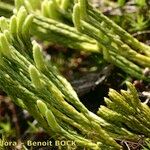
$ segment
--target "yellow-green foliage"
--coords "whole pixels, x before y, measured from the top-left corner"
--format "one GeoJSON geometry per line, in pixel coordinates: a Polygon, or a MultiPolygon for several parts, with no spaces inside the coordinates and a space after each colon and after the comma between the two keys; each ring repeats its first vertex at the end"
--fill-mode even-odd
{"type": "Polygon", "coordinates": [[[51,64],[46,61],[42,53],[42,48],[36,41],[32,41],[30,33],[36,35],[42,39],[47,39],[54,43],[58,42],[69,47],[83,49],[93,52],[101,52],[98,48],[102,48],[104,54],[107,61],[112,63],[124,70],[126,72],[135,77],[149,81],[150,78],[144,75],[143,72],[144,68],[150,66],[150,47],[146,46],[135,39],[129,34],[101,13],[90,6],[86,0],[77,0],[74,8],[73,17],[75,25],[79,31],[74,28],[55,19],[58,17],[57,13],[62,16],[68,13],[68,10],[74,5],[75,1],[70,1],[66,0],[62,1],[39,1],[34,7],[34,0],[30,1],[22,0],[16,0],[16,10],[14,10],[14,15],[9,19],[2,17],[0,20],[0,26],[1,30],[0,37],[0,87],[9,95],[13,98],[16,103],[24,109],[27,109],[29,112],[48,133],[56,138],[63,137],[70,139],[76,142],[78,147],[96,150],[112,150],[120,150],[122,147],[114,140],[119,139],[138,139],[140,135],[144,135],[146,137],[150,138],[150,108],[139,100],[138,94],[135,88],[131,83],[127,82],[128,91],[122,90],[119,93],[111,88],[108,95],[110,97],[105,99],[107,106],[101,106],[98,112],[98,116],[89,111],[80,101],[76,93],[69,82],[62,76],[57,71],[51,64]],[[47,10],[51,3],[56,3],[56,11],[60,7],[63,12],[59,12],[53,14],[47,10]],[[44,16],[40,15],[42,10],[44,16]],[[113,29],[109,32],[109,28],[113,29]]]}

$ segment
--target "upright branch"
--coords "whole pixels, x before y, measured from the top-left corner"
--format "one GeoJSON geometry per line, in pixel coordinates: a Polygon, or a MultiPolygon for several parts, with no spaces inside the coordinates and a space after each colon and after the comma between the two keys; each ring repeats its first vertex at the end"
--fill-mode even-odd
{"type": "Polygon", "coordinates": [[[70,19],[69,18],[70,22],[66,21],[66,16],[70,15],[70,18],[72,15],[74,0],[61,0],[63,1],[55,0],[39,0],[38,5],[36,5],[37,1],[35,0],[30,1],[22,0],[20,3],[20,0],[16,0],[15,3],[16,11],[18,11],[21,6],[24,6],[28,11],[30,13],[35,15],[35,18],[32,25],[33,31],[32,29],[32,33],[35,37],[36,36],[42,40],[49,41],[55,44],[58,44],[63,45],[66,47],[68,47],[81,50],[85,50],[93,52],[98,52],[99,46],[98,48],[97,42],[93,39],[83,34],[78,32],[73,26],[72,21],[71,17],[70,19]]]}
{"type": "Polygon", "coordinates": [[[128,91],[122,90],[121,89],[121,94],[116,91],[112,89],[110,89],[109,94],[109,98],[105,98],[105,101],[107,105],[107,107],[103,106],[100,107],[98,113],[99,116],[111,123],[118,125],[119,128],[125,128],[133,132],[134,133],[141,135],[143,135],[146,137],[150,137],[150,118],[149,114],[150,112],[150,108],[145,103],[141,103],[139,99],[138,94],[135,88],[131,83],[127,82],[128,91]]]}
{"type": "Polygon", "coordinates": [[[142,79],[149,81],[150,77],[148,77],[144,75],[143,71],[146,67],[150,68],[150,47],[140,42],[108,18],[100,12],[93,8],[87,1],[88,0],[80,0],[75,4],[73,14],[73,21],[76,28],[81,32],[89,36],[97,41],[102,48],[103,46],[103,53],[104,57],[107,61],[112,63],[119,67],[129,74],[137,78],[142,79]]]}

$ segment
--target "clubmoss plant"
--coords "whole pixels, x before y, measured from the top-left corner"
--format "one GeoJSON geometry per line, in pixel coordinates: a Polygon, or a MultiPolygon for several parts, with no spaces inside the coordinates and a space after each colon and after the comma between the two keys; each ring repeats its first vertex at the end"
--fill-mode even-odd
{"type": "MultiPolygon", "coordinates": [[[[17,104],[23,108],[28,110],[39,123],[50,135],[54,135],[56,139],[59,136],[63,136],[68,139],[74,140],[78,145],[92,149],[100,149],[100,144],[96,142],[102,143],[108,147],[113,148],[120,149],[120,146],[116,143],[114,139],[107,134],[98,122],[99,122],[99,117],[95,115],[86,108],[80,101],[78,97],[68,81],[58,73],[56,69],[47,62],[43,57],[41,48],[36,41],[31,42],[29,37],[29,31],[30,27],[29,24],[31,24],[33,19],[33,15],[31,19],[27,19],[31,17],[27,13],[24,7],[21,7],[16,15],[12,16],[5,31],[2,31],[0,38],[1,43],[0,48],[1,46],[0,81],[0,86],[3,90],[7,92],[17,104]],[[94,135],[90,139],[90,135],[94,134],[95,131],[96,136],[94,135]],[[26,34],[24,34],[24,30],[26,30],[26,34]],[[78,128],[80,132],[76,132],[78,128]]],[[[2,21],[6,21],[4,18],[2,21]]]]}
{"type": "MultiPolygon", "coordinates": [[[[95,9],[86,1],[72,1],[74,0],[60,2],[55,0],[50,1],[44,1],[40,3],[44,7],[43,9],[47,15],[42,16],[42,9],[36,12],[27,5],[25,1],[22,1],[22,4],[19,6],[23,5],[27,8],[29,12],[35,13],[36,18],[33,25],[35,31],[33,34],[39,37],[44,40],[48,40],[52,42],[62,44],[68,47],[72,47],[72,48],[85,50],[93,52],[98,52],[103,54],[104,59],[120,68],[132,76],[137,78],[149,81],[149,77],[146,77],[143,72],[146,67],[150,67],[150,50],[149,46],[139,42],[138,40],[134,38],[128,33],[104,15],[95,9]],[[72,17],[74,25],[79,32],[78,32],[72,27],[71,27],[61,20],[62,18],[62,12],[65,12],[70,5],[74,6],[72,17]],[[50,2],[57,7],[57,11],[53,11],[53,15],[48,7],[50,2]],[[65,10],[61,11],[61,8],[65,10]]],[[[16,8],[20,8],[19,7],[16,0],[16,8]]]]}
{"type": "Polygon", "coordinates": [[[15,13],[21,6],[25,6],[29,13],[34,14],[35,18],[32,25],[33,31],[32,29],[32,34],[43,40],[49,41],[56,44],[59,44],[76,49],[78,49],[93,52],[98,52],[102,54],[105,60],[115,65],[123,70],[127,73],[136,78],[148,81],[150,80],[150,78],[143,73],[145,68],[150,66],[150,47],[140,42],[123,29],[108,18],[100,12],[95,9],[86,1],[64,0],[65,1],[53,0],[49,1],[47,0],[43,1],[39,0],[35,5],[34,0],[30,1],[22,0],[16,0],[15,3],[16,9],[15,13]],[[71,15],[76,29],[71,26],[66,24],[64,18],[68,16],[67,14],[71,15]],[[74,9],[72,8],[74,4],[74,9]]]}
{"type": "MultiPolygon", "coordinates": [[[[56,139],[60,136],[75,141],[77,145],[83,149],[84,148],[96,150],[112,150],[119,150],[123,148],[115,141],[118,139],[138,139],[141,135],[150,138],[150,119],[149,115],[150,111],[149,107],[145,104],[140,102],[137,91],[131,83],[127,82],[128,91],[121,90],[121,94],[110,88],[109,97],[104,99],[108,107],[101,106],[98,112],[98,116],[87,109],[81,102],[70,84],[49,61],[45,59],[42,53],[42,48],[34,39],[32,42],[30,32],[35,28],[45,35],[50,32],[53,40],[57,37],[62,38],[66,45],[72,43],[76,41],[75,45],[71,46],[81,47],[85,44],[93,46],[93,44],[102,46],[105,59],[120,67],[120,68],[138,78],[148,80],[149,78],[142,73],[144,67],[149,67],[149,47],[141,43],[135,39],[129,34],[115,24],[106,17],[92,8],[85,0],[80,0],[74,7],[74,15],[73,17],[75,25],[80,32],[75,29],[57,21],[40,16],[32,11],[37,9],[31,5],[28,1],[17,0],[16,10],[14,15],[9,19],[2,17],[0,19],[0,26],[1,30],[0,37],[0,88],[4,90],[13,100],[18,105],[29,112],[47,132],[56,139]],[[92,23],[91,20],[95,21],[97,25],[92,23]],[[106,28],[107,34],[104,30],[105,26],[106,28]],[[71,36],[71,42],[69,43],[69,39],[71,36]],[[23,3],[26,7],[21,6],[23,3]],[[80,20],[76,19],[80,16],[80,20]],[[133,56],[130,58],[126,56],[133,56]]],[[[40,0],[38,4],[42,4],[40,0]]],[[[61,1],[57,1],[58,5],[61,1]]]]}
{"type": "MultiPolygon", "coordinates": [[[[68,47],[76,49],[85,50],[94,52],[98,52],[99,46],[98,48],[97,42],[93,39],[81,33],[80,33],[73,27],[64,23],[63,18],[63,16],[65,16],[66,12],[60,7],[67,7],[61,4],[66,5],[66,0],[61,2],[54,0],[50,1],[48,0],[42,1],[40,0],[40,7],[33,6],[35,5],[29,1],[23,0],[20,3],[20,0],[16,0],[15,2],[15,6],[16,8],[15,12],[17,12],[21,6],[23,6],[27,9],[29,13],[34,14],[35,18],[33,23],[32,26],[33,30],[31,30],[32,33],[35,37],[35,35],[42,40],[49,41],[55,44],[60,44],[65,46],[68,47]],[[52,11],[50,8],[52,7],[52,11]],[[53,7],[54,4],[55,7],[53,7]],[[62,14],[63,13],[64,13],[64,15],[62,14]]],[[[71,2],[70,0],[70,2],[73,8],[73,1],[71,2]]]]}
{"type": "Polygon", "coordinates": [[[149,77],[145,77],[143,73],[143,69],[147,67],[150,67],[150,47],[140,42],[112,21],[100,12],[93,8],[87,1],[88,0],[79,0],[74,7],[73,19],[76,27],[79,31],[95,39],[99,44],[99,45],[103,46],[103,53],[104,57],[107,61],[112,63],[124,70],[126,72],[138,78],[149,80],[149,77]]]}
{"type": "Polygon", "coordinates": [[[109,121],[107,122],[115,124],[117,125],[121,128],[126,128],[133,132],[134,133],[136,133],[140,135],[144,135],[149,138],[150,134],[150,124],[148,120],[150,119],[149,115],[148,114],[150,110],[148,106],[145,104],[140,102],[139,97],[138,99],[138,94],[135,88],[131,83],[127,82],[128,91],[122,90],[120,95],[116,90],[110,89],[109,94],[109,98],[105,98],[105,101],[107,105],[107,107],[103,106],[101,106],[98,112],[98,113],[103,119],[109,121]],[[133,127],[134,125],[134,129],[133,127]]]}

